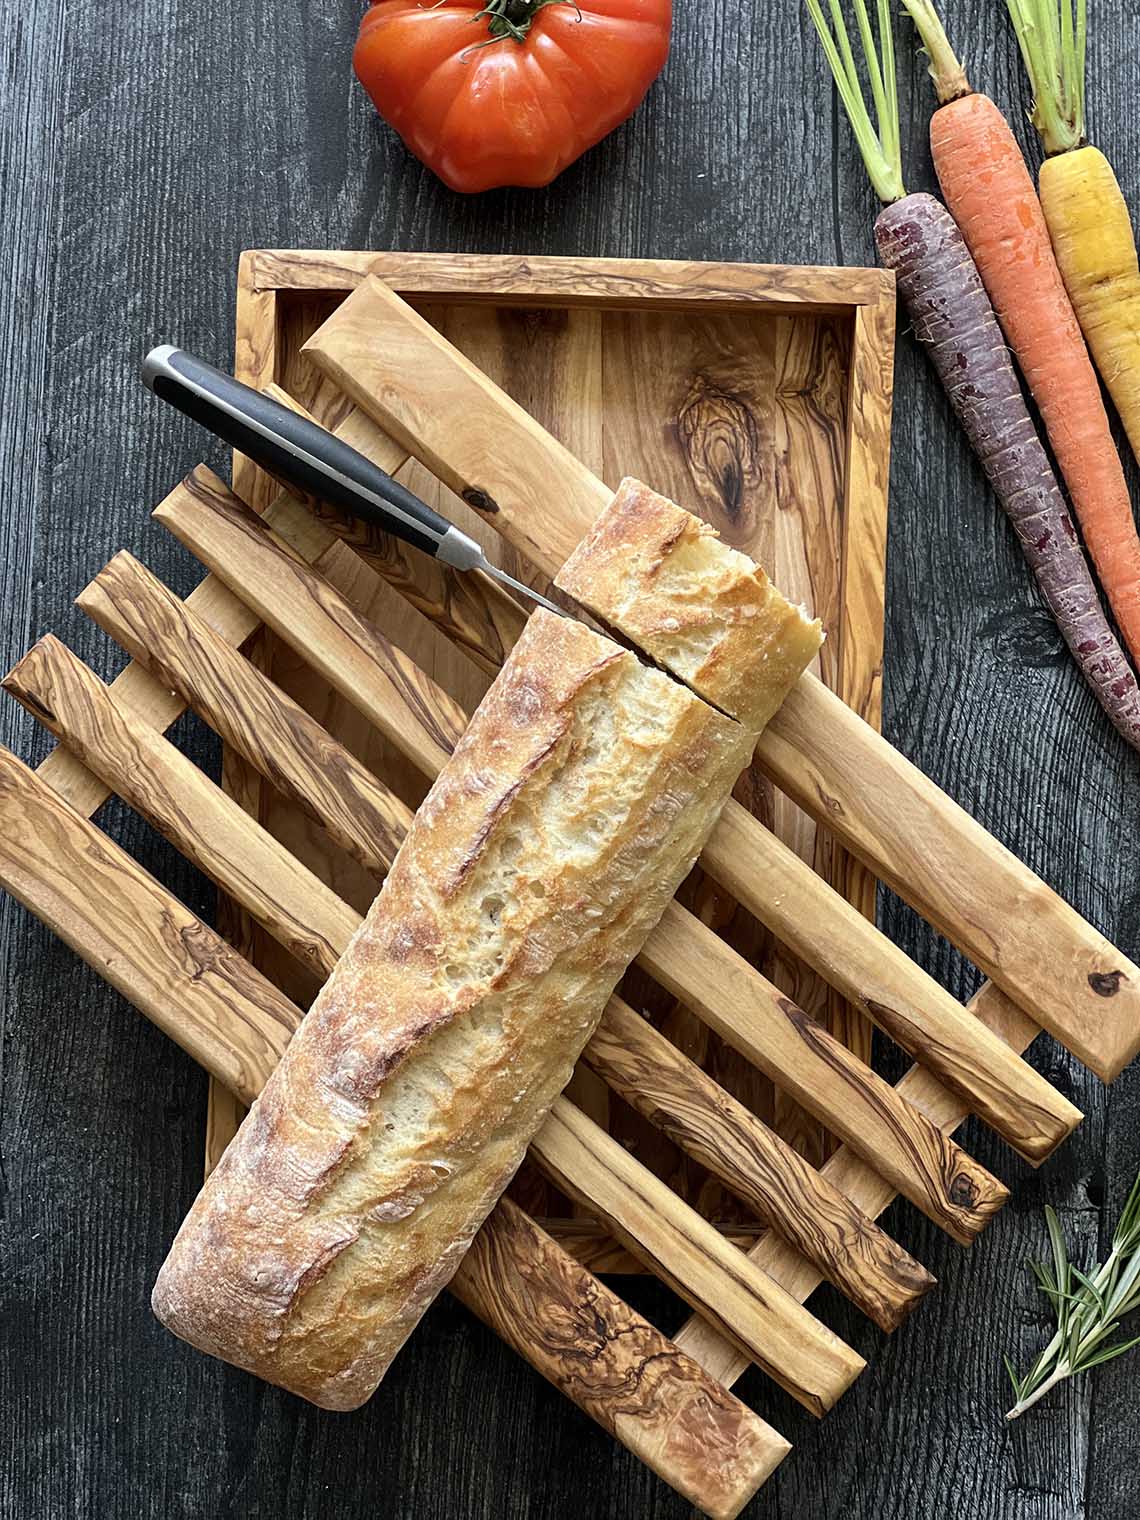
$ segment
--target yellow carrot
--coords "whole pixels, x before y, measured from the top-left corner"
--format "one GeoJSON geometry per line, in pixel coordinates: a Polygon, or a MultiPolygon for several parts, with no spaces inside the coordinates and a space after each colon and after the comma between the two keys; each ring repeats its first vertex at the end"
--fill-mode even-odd
{"type": "Polygon", "coordinates": [[[1060,272],[1092,356],[1118,410],[1134,453],[1140,461],[1140,263],[1128,209],[1114,172],[1103,152],[1085,143],[1086,0],[1035,0],[1007,0],[1035,97],[1033,118],[1047,155],[1039,176],[1040,199],[1060,272]]]}
{"type": "Polygon", "coordinates": [[[1047,159],[1040,170],[1039,193],[1057,261],[1088,346],[1121,418],[1134,453],[1140,461],[1140,265],[1128,209],[1111,165],[1097,147],[1084,146],[1047,159]]]}

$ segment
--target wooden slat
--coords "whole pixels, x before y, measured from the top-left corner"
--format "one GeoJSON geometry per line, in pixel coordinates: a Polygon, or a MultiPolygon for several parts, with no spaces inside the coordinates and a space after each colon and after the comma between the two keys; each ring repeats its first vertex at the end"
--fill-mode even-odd
{"type": "Polygon", "coordinates": [[[53,636],[47,635],[3,678],[3,687],[205,874],[238,901],[252,919],[322,980],[330,974],[360,920],[355,912],[160,734],[119,706],[110,689],[74,653],[53,636]]]}
{"type": "MultiPolygon", "coordinates": [[[[877,1218],[893,1201],[892,1189],[848,1147],[841,1148],[827,1161],[821,1173],[872,1217],[877,1218]]],[[[750,1251],[753,1260],[762,1265],[795,1296],[805,1301],[821,1282],[821,1273],[806,1259],[770,1233],[760,1238],[750,1251]]],[[[969,1004],[970,1010],[1015,1050],[1024,1051],[1040,1031],[992,982],[983,986],[969,1004]]],[[[897,1088],[947,1134],[956,1129],[967,1115],[963,1104],[922,1067],[914,1066],[901,1079],[897,1088]]],[[[677,1342],[720,1379],[731,1385],[746,1369],[746,1365],[722,1337],[718,1337],[706,1323],[693,1318],[680,1331],[677,1342]]]]}
{"type": "Polygon", "coordinates": [[[5,888],[195,1059],[208,1067],[243,1103],[252,1101],[284,1050],[299,1018],[293,1005],[265,978],[159,884],[124,851],[65,802],[44,779],[0,747],[0,878],[5,888]]]}
{"type": "Polygon", "coordinates": [[[580,1267],[510,1199],[503,1199],[472,1245],[450,1286],[453,1293],[564,1393],[572,1387],[575,1402],[711,1520],[734,1520],[791,1448],[786,1441],[712,1379],[603,1284],[580,1267]]]}
{"type": "MultiPolygon", "coordinates": [[[[638,961],[767,1074],[793,1091],[801,1105],[885,1172],[916,1205],[962,1241],[973,1239],[1008,1195],[1007,1190],[911,1109],[869,1068],[864,1066],[705,927],[674,903],[649,940],[638,961]],[[715,995],[721,970],[732,997],[724,1008],[715,995]],[[679,936],[695,953],[678,964],[673,943],[679,936]]],[[[154,513],[201,561],[230,585],[285,642],[320,668],[322,675],[428,774],[437,774],[443,744],[459,740],[466,715],[408,660],[395,652],[320,575],[278,546],[263,524],[206,471],[199,470],[154,513]]]]}
{"type": "MultiPolygon", "coordinates": [[[[885,1329],[893,1329],[933,1282],[921,1267],[837,1193],[821,1185],[817,1173],[659,1033],[614,998],[585,1058],[637,1106],[819,1265],[824,1274],[885,1329]]],[[[120,553],[76,600],[104,629],[152,667],[154,675],[173,686],[195,711],[202,712],[269,778],[287,773],[293,799],[320,822],[344,820],[360,805],[362,790],[352,757],[295,704],[182,605],[159,581],[129,556],[120,553]]],[[[114,778],[118,759],[105,736],[119,720],[76,732],[76,713],[99,697],[98,687],[78,701],[60,699],[57,677],[27,656],[8,679],[16,694],[53,708],[53,730],[92,761],[91,744],[101,746],[100,770],[114,778]]],[[[410,812],[391,798],[379,815],[377,837],[382,849],[394,850],[410,822],[410,812]]],[[[150,813],[165,831],[189,801],[173,799],[163,808],[149,795],[150,813]]],[[[147,748],[161,755],[163,740],[152,739],[147,748]]],[[[200,833],[199,810],[194,808],[195,831],[200,833]]],[[[201,855],[201,838],[190,844],[201,855]]]]}
{"type": "Polygon", "coordinates": [[[641,1166],[618,1141],[561,1096],[530,1147],[533,1155],[562,1189],[600,1217],[618,1240],[732,1342],[742,1349],[797,1401],[814,1414],[821,1417],[864,1368],[864,1360],[818,1322],[730,1243],[658,1178],[641,1166]]]}
{"type": "Polygon", "coordinates": [[[577,265],[563,258],[540,256],[343,252],[254,250],[248,253],[251,283],[260,290],[349,291],[373,269],[403,294],[427,296],[438,302],[573,307],[577,305],[737,311],[743,303],[759,310],[810,308],[812,312],[851,311],[856,305],[877,303],[883,286],[879,270],[819,267],[629,259],[591,259],[577,265]]]}
{"type": "Polygon", "coordinates": [[[460,497],[494,524],[538,569],[553,577],[611,499],[612,491],[423,318],[374,277],[369,276],[301,350],[361,408],[460,497]],[[426,384],[408,380],[413,364],[424,362],[429,355],[432,364],[430,397],[426,384]],[[377,397],[382,370],[389,388],[399,387],[400,397],[377,397]],[[493,418],[499,430],[483,434],[482,426],[493,418]],[[521,502],[543,505],[523,512],[521,502]]]}
{"type": "Polygon", "coordinates": [[[894,1331],[936,1280],[782,1139],[619,998],[614,998],[583,1056],[621,1096],[745,1202],[791,1246],[812,1261],[819,1271],[884,1331],[894,1331]]]}
{"type": "Polygon", "coordinates": [[[832,1132],[858,1152],[922,1212],[961,1243],[970,1244],[1008,1199],[1008,1189],[769,981],[673,901],[642,949],[641,963],[662,983],[832,1132]]]}
{"type": "MultiPolygon", "coordinates": [[[[223,630],[229,642],[239,646],[258,628],[259,622],[255,615],[216,577],[207,577],[190,595],[186,603],[210,626],[223,630]]],[[[82,814],[89,817],[107,800],[111,791],[75,757],[61,748],[49,754],[38,769],[44,780],[82,814]]],[[[167,728],[185,709],[185,705],[176,695],[155,681],[140,665],[131,663],[117,676],[114,684],[117,697],[158,728],[167,728]]]]}
{"type": "Polygon", "coordinates": [[[208,471],[198,469],[154,511],[154,517],[168,527],[280,637],[301,651],[304,657],[331,685],[347,684],[346,696],[357,689],[369,691],[367,718],[398,742],[405,755],[426,775],[436,774],[466,725],[466,713],[400,651],[396,649],[325,580],[298,557],[208,471]]]}
{"type": "MultiPolygon", "coordinates": [[[[119,709],[107,686],[60,642],[48,635],[4,678],[4,687],[103,778],[276,939],[297,954],[300,935],[311,925],[304,951],[319,970],[330,972],[362,919],[160,735],[119,709]]],[[[610,1221],[617,1184],[623,1198],[651,1197],[654,1218],[669,1216],[669,1235],[621,1210],[626,1242],[648,1240],[666,1280],[680,1287],[691,1305],[705,1312],[787,1390],[817,1415],[828,1409],[862,1369],[863,1361],[717,1235],[716,1231],[600,1130],[585,1132],[564,1098],[554,1130],[569,1127],[578,1139],[578,1151],[567,1161],[567,1141],[551,1140],[550,1149],[567,1169],[572,1192],[593,1212],[610,1221]]],[[[541,1133],[535,1143],[539,1157],[549,1161],[541,1133]]]]}
{"type": "Polygon", "coordinates": [[[76,598],[77,605],[120,645],[209,724],[221,738],[306,813],[322,824],[335,842],[377,875],[385,873],[411,820],[411,810],[345,748],[331,740],[325,729],[128,553],[122,550],[76,598]]]}
{"type": "MultiPolygon", "coordinates": [[[[523,629],[528,613],[498,582],[481,570],[462,573],[432,557],[419,552],[370,523],[342,515],[319,503],[313,505],[313,515],[319,526],[349,545],[415,608],[443,629],[453,644],[485,672],[495,674],[523,629]]],[[[407,458],[407,453],[361,410],[353,407],[334,434],[390,473],[395,473],[407,458]]],[[[276,385],[264,387],[266,395],[308,416],[288,393],[276,385]]],[[[266,518],[273,526],[273,512],[266,518]]]]}
{"type": "MultiPolygon", "coordinates": [[[[278,344],[277,302],[274,293],[258,284],[256,273],[256,253],[246,250],[240,257],[238,266],[235,323],[235,373],[246,376],[246,383],[258,387],[271,383],[276,377],[279,359],[278,344]]],[[[256,510],[260,510],[273,495],[277,494],[275,484],[247,456],[235,454],[233,468],[233,488],[256,510]]]]}
{"type": "MultiPolygon", "coordinates": [[[[1140,1051],[1140,971],[815,678],[805,675],[763,735],[757,754],[771,778],[940,929],[1023,1008],[1035,1017],[1098,1075],[1111,1079],[1140,1051]]],[[[304,353],[391,434],[473,505],[551,577],[611,496],[606,486],[378,279],[370,276],[304,346],[304,353]]]]}
{"type": "MultiPolygon", "coordinates": [[[[299,1010],[31,769],[0,748],[0,879],[8,890],[246,1104],[255,1099],[300,1019],[299,1010]]],[[[453,1280],[452,1289],[486,1323],[509,1331],[508,1340],[549,1380],[708,1515],[734,1516],[789,1450],[788,1443],[561,1251],[517,1210],[509,1207],[486,1221],[477,1250],[453,1280]],[[711,1439],[722,1460],[717,1472],[706,1469],[706,1443],[711,1439]],[[597,1368],[575,1353],[583,1343],[597,1348],[597,1368]],[[502,1277],[488,1277],[489,1263],[505,1268],[502,1277]]]]}
{"type": "MultiPolygon", "coordinates": [[[[254,276],[254,259],[245,251],[239,259],[236,287],[234,373],[244,374],[252,385],[263,385],[275,379],[280,361],[280,327],[275,292],[258,288],[254,276]]],[[[204,1171],[207,1178],[242,1121],[244,1111],[212,1076],[208,1084],[204,1171]]],[[[222,757],[222,786],[255,818],[262,817],[270,795],[262,777],[234,748],[226,748],[222,757]]],[[[263,962],[253,919],[231,899],[221,894],[217,906],[217,926],[225,938],[255,963],[263,962]]],[[[276,492],[274,482],[248,457],[234,452],[232,478],[235,490],[256,510],[276,492]]],[[[268,662],[272,657],[270,636],[262,629],[251,642],[256,660],[268,662]]]]}
{"type": "MultiPolygon", "coordinates": [[[[536,1222],[549,1231],[568,1254],[590,1270],[600,1274],[645,1276],[644,1264],[618,1242],[604,1226],[583,1213],[572,1218],[560,1216],[551,1217],[535,1216],[536,1222]]],[[[762,1232],[758,1227],[740,1223],[729,1225],[716,1224],[717,1231],[738,1249],[749,1251],[755,1246],[762,1232]]]]}
{"type": "Polygon", "coordinates": [[[878,737],[820,683],[800,683],[785,701],[778,718],[761,737],[756,754],[762,766],[797,801],[827,815],[832,829],[848,848],[962,950],[1008,995],[1102,1079],[1111,1081],[1140,1050],[1140,970],[927,777],[878,737]]]}
{"type": "MultiPolygon", "coordinates": [[[[846,389],[846,446],[842,467],[839,663],[838,679],[827,684],[877,732],[881,732],[883,640],[896,312],[894,274],[884,271],[881,298],[853,312],[846,389]]],[[[832,835],[824,834],[831,848],[827,880],[870,922],[876,919],[878,882],[867,866],[836,845],[832,835]]],[[[857,997],[832,998],[828,1023],[845,1044],[870,1060],[873,1020],[857,997]]],[[[1005,1129],[998,1132],[1021,1148],[1005,1129]]],[[[781,583],[779,569],[773,579],[781,583]]]]}
{"type": "MultiPolygon", "coordinates": [[[[325,775],[318,818],[336,839],[375,868],[386,868],[410,819],[406,807],[345,751],[338,751],[335,771],[328,764],[328,736],[316,722],[279,692],[128,554],[120,553],[78,597],[78,604],[138,660],[158,667],[163,687],[173,687],[185,702],[193,689],[193,705],[224,738],[307,812],[313,813],[313,778],[325,775]],[[279,742],[286,724],[290,743],[279,742]]],[[[919,1058],[929,1040],[942,1072],[956,1060],[965,1068],[958,1090],[966,1093],[975,1111],[1021,1142],[1017,1147],[1038,1157],[1079,1121],[1079,1111],[986,1030],[882,935],[868,931],[860,916],[833,894],[823,894],[811,869],[765,829],[762,842],[780,862],[780,887],[765,898],[776,910],[762,916],[811,962],[823,946],[830,957],[829,973],[869,1007],[877,1022],[919,1058]],[[921,1028],[912,1029],[892,1004],[885,962],[916,989],[909,1006],[921,1009],[921,1028]],[[956,1022],[967,1023],[965,1053],[956,1022]],[[828,917],[818,918],[821,900],[828,917]]],[[[708,845],[704,859],[712,875],[736,892],[736,864],[754,844],[745,811],[734,804],[708,845]]]]}
{"type": "Polygon", "coordinates": [[[963,1102],[1033,1165],[1041,1164],[1081,1122],[1082,1112],[986,1027],[837,892],[822,890],[817,874],[771,831],[761,828],[746,810],[730,802],[702,855],[702,866],[802,959],[842,993],[894,1041],[962,1097],[963,1102]]]}

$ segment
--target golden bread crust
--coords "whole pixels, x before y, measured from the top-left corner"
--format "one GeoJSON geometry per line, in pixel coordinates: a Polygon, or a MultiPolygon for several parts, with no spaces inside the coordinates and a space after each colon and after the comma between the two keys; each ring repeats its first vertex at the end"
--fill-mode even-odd
{"type": "Polygon", "coordinates": [[[629,653],[577,623],[539,612],[533,618],[421,808],[375,903],[179,1232],[154,1289],[158,1318],[182,1338],[328,1408],[350,1409],[367,1399],[429,1303],[451,1277],[474,1234],[512,1176],[619,980],[699,852],[751,750],[753,736],[629,653]]]}
{"type": "Polygon", "coordinates": [[[787,601],[752,560],[720,541],[715,529],[633,478],[627,478],[555,579],[557,585],[706,700],[759,734],[817,652],[823,637],[820,623],[787,601]]]}

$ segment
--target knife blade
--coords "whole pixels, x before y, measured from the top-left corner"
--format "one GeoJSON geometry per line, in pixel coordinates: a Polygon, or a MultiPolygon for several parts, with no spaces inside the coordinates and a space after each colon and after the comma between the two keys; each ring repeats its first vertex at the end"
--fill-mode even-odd
{"type": "Polygon", "coordinates": [[[564,618],[574,615],[488,560],[480,544],[340,438],[204,361],[170,344],[152,348],[142,364],[142,380],[156,395],[253,460],[288,490],[329,502],[354,517],[370,523],[459,571],[481,570],[521,596],[564,618]]]}

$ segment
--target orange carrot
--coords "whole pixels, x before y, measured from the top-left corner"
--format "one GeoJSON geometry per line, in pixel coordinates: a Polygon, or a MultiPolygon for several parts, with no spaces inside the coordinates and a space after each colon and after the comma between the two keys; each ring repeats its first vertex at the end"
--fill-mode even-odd
{"type": "Polygon", "coordinates": [[[1099,384],[1054,255],[1048,229],[1024,157],[1005,118],[989,98],[971,91],[941,32],[932,48],[922,22],[933,14],[932,4],[903,0],[928,45],[941,104],[931,120],[931,149],[944,200],[959,226],[1037,404],[1102,584],[1133,657],[1140,660],[1140,545],[1123,470],[1111,433],[1099,384]]]}

